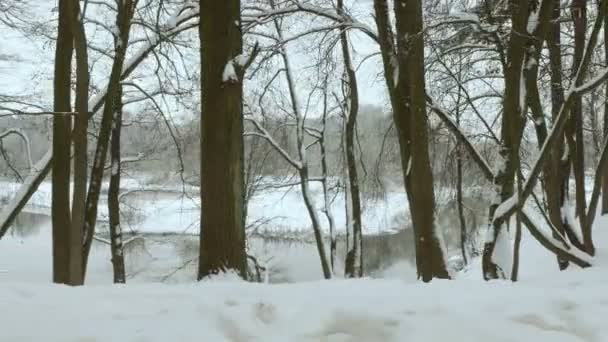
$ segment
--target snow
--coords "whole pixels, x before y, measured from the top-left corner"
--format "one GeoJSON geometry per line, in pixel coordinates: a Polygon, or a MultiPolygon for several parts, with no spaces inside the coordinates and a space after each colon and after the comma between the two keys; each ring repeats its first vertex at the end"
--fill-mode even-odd
{"type": "Polygon", "coordinates": [[[496,240],[495,246],[492,257],[492,261],[498,266],[499,270],[498,272],[503,274],[506,279],[510,279],[512,268],[513,262],[512,258],[513,250],[513,243],[508,233],[506,225],[503,225],[502,229],[500,229],[496,240]]]}
{"type": "Polygon", "coordinates": [[[516,193],[503,202],[496,208],[493,219],[494,221],[503,216],[517,205],[518,199],[518,194],[516,193]]]}
{"type": "Polygon", "coordinates": [[[152,284],[74,288],[44,284],[24,284],[0,283],[0,297],[3,307],[3,338],[12,341],[229,341],[442,341],[448,340],[469,341],[603,341],[606,331],[605,318],[608,313],[608,295],[605,290],[607,271],[599,268],[583,272],[569,272],[556,276],[548,287],[545,280],[536,279],[516,284],[506,282],[454,281],[436,281],[428,285],[406,283],[402,280],[375,279],[320,281],[287,285],[271,285],[242,283],[230,278],[185,285],[168,285],[152,284]]]}
{"type": "Polygon", "coordinates": [[[222,76],[222,82],[236,82],[238,81],[238,77],[235,70],[234,62],[232,60],[227,62],[224,68],[222,76]]]}
{"type": "Polygon", "coordinates": [[[529,15],[527,23],[527,31],[529,34],[533,34],[536,29],[537,28],[539,23],[539,20],[540,4],[537,9],[529,14],[529,15]]]}

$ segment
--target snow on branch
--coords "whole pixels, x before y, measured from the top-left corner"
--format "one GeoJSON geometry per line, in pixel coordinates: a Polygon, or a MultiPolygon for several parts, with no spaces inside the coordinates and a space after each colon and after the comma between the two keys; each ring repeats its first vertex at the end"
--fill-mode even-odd
{"type": "Polygon", "coordinates": [[[488,163],[475,147],[471,141],[455,122],[451,118],[447,111],[439,107],[433,99],[427,93],[426,100],[429,108],[434,112],[435,112],[448,128],[458,139],[465,147],[468,150],[471,157],[477,164],[487,180],[492,181],[495,177],[488,163]]]}
{"type": "Polygon", "coordinates": [[[20,137],[24,144],[24,145],[26,152],[26,156],[28,164],[28,168],[31,170],[33,168],[33,164],[31,150],[31,143],[27,135],[20,129],[9,129],[0,134],[0,140],[1,140],[6,137],[12,135],[16,135],[20,137]]]}
{"type": "MultiPolygon", "coordinates": [[[[595,20],[592,32],[585,48],[582,60],[579,66],[572,86],[566,93],[564,101],[554,122],[553,126],[541,148],[539,155],[534,163],[528,179],[524,185],[520,202],[523,204],[533,191],[543,166],[549,156],[549,152],[553,147],[558,138],[561,137],[567,121],[570,115],[571,106],[578,97],[596,88],[608,80],[608,68],[605,68],[594,77],[588,81],[584,82],[593,53],[597,43],[599,33],[603,25],[603,16],[598,16],[595,20]]],[[[515,205],[510,205],[504,213],[503,218],[512,214],[515,210],[515,205]]],[[[501,217],[494,216],[495,221],[501,217]]]]}
{"type": "Polygon", "coordinates": [[[270,134],[258,121],[253,118],[249,116],[244,118],[253,124],[258,132],[247,132],[243,135],[248,136],[256,136],[265,139],[285,160],[291,165],[295,168],[299,170],[303,168],[303,163],[291,157],[287,151],[280,146],[280,145],[270,134]]]}
{"type": "MultiPolygon", "coordinates": [[[[188,1],[169,18],[163,30],[156,32],[154,36],[149,37],[148,42],[137,51],[124,65],[121,78],[126,79],[146,57],[164,41],[184,31],[197,26],[197,23],[190,23],[192,18],[196,18],[199,14],[199,6],[193,1],[188,1]]],[[[16,195],[8,205],[2,208],[0,212],[0,238],[2,238],[8,230],[16,217],[36,190],[39,185],[44,179],[50,170],[52,157],[52,149],[49,149],[39,162],[35,165],[31,173],[24,181],[16,195]]],[[[107,87],[94,96],[89,101],[90,114],[91,116],[103,106],[104,100],[107,93],[107,87]]]]}

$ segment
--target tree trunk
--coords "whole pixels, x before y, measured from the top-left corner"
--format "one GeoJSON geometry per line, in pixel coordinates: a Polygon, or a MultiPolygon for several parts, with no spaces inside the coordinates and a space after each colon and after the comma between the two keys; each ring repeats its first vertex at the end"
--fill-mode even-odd
{"type": "MultiPolygon", "coordinates": [[[[594,248],[591,235],[591,230],[585,229],[587,227],[586,220],[585,172],[584,155],[583,118],[581,97],[577,96],[574,101],[571,113],[569,127],[567,131],[568,141],[575,181],[576,193],[576,212],[578,216],[582,230],[583,240],[585,251],[592,255],[594,254],[594,248]]],[[[587,23],[586,4],[586,0],[573,0],[571,7],[571,13],[574,24],[574,60],[571,74],[574,79],[583,58],[586,41],[586,27],[587,23]]]]}
{"type": "Polygon", "coordinates": [[[234,59],[242,53],[242,44],[240,10],[240,0],[200,0],[201,17],[199,27],[202,69],[201,158],[201,196],[200,249],[198,273],[198,279],[222,272],[235,271],[245,279],[247,275],[247,264],[243,215],[244,176],[243,161],[244,154],[242,104],[242,75],[238,70],[238,64],[234,59]]]}
{"type": "Polygon", "coordinates": [[[70,275],[72,284],[82,285],[84,281],[83,262],[83,232],[87,186],[88,162],[87,158],[88,148],[88,139],[87,135],[89,114],[88,110],[90,76],[89,71],[86,35],[79,5],[79,1],[71,0],[71,27],[74,38],[74,46],[76,54],[76,114],[72,136],[74,151],[73,165],[74,173],[74,186],[72,202],[72,215],[70,245],[70,275]]]}
{"type": "Polygon", "coordinates": [[[322,177],[323,179],[322,183],[324,198],[324,213],[328,221],[330,238],[330,264],[332,272],[335,276],[336,272],[335,262],[337,254],[337,238],[335,228],[335,221],[331,207],[331,199],[330,199],[328,179],[329,175],[329,169],[327,161],[327,147],[326,145],[328,140],[327,121],[329,113],[327,100],[329,89],[327,89],[327,81],[324,85],[323,102],[322,131],[319,143],[320,144],[321,162],[322,177]]]}
{"type": "Polygon", "coordinates": [[[489,209],[489,233],[484,248],[482,260],[483,275],[486,280],[501,278],[505,278],[511,270],[504,269],[505,265],[499,265],[493,260],[493,256],[497,240],[508,222],[509,217],[493,218],[499,205],[513,196],[514,190],[514,179],[519,163],[519,149],[523,125],[523,116],[525,108],[525,100],[522,101],[521,86],[524,55],[528,38],[519,32],[526,32],[530,8],[527,0],[519,0],[511,3],[511,14],[512,28],[507,48],[507,66],[505,70],[505,91],[503,101],[504,110],[502,116],[501,134],[502,144],[500,151],[501,164],[495,177],[494,184],[496,188],[496,199],[489,209]]]}
{"type": "MultiPolygon", "coordinates": [[[[468,264],[467,251],[467,230],[466,221],[464,213],[463,192],[463,163],[464,149],[459,141],[456,141],[456,155],[457,153],[456,162],[456,202],[460,226],[460,244],[463,261],[466,266],[468,264]]],[[[460,128],[460,118],[461,114],[459,108],[461,96],[461,91],[459,88],[458,93],[456,109],[456,125],[460,128]]]]}
{"type": "MultiPolygon", "coordinates": [[[[602,199],[602,214],[608,214],[608,169],[606,169],[603,174],[602,199]]],[[[608,84],[606,84],[605,87],[604,118],[603,127],[603,138],[605,142],[608,138],[608,84]]],[[[605,64],[608,65],[608,15],[604,19],[604,42],[605,64]]]]}
{"type": "Polygon", "coordinates": [[[408,125],[410,136],[411,161],[404,172],[409,173],[410,180],[409,185],[411,194],[410,208],[416,243],[416,255],[419,275],[425,283],[435,278],[449,278],[444,258],[441,233],[435,223],[435,203],[432,171],[430,165],[428,141],[428,119],[426,109],[423,29],[422,18],[422,4],[420,0],[400,0],[395,2],[395,15],[396,19],[399,69],[399,87],[406,84],[408,92],[406,96],[411,113],[408,125]]]}
{"type": "Polygon", "coordinates": [[[121,142],[120,142],[122,126],[122,86],[119,84],[114,102],[114,113],[112,125],[110,153],[111,165],[111,174],[108,192],[108,204],[109,222],[111,246],[111,259],[113,267],[113,271],[114,283],[126,283],[126,278],[122,231],[120,224],[120,209],[119,198],[121,170],[121,142]]]}
{"type": "MultiPolygon", "coordinates": [[[[564,95],[562,75],[563,69],[561,50],[561,24],[559,20],[560,16],[560,0],[553,0],[552,4],[553,6],[550,27],[547,37],[547,42],[549,53],[551,86],[552,118],[555,122],[564,103],[564,95]]],[[[551,188],[551,194],[554,187],[558,188],[556,196],[548,197],[549,214],[552,222],[560,234],[565,235],[566,223],[562,214],[562,209],[566,201],[568,190],[569,165],[561,159],[564,153],[564,138],[559,138],[551,152],[551,157],[549,160],[549,169],[556,173],[552,180],[553,184],[546,182],[546,187],[551,188]]],[[[559,268],[563,270],[567,268],[569,263],[565,260],[557,258],[559,268]]]]}
{"type": "MultiPolygon", "coordinates": [[[[54,115],[53,120],[53,153],[54,157],[52,163],[52,229],[53,251],[53,279],[54,283],[70,284],[70,248],[71,234],[70,193],[71,160],[70,156],[71,148],[71,115],[54,115]]],[[[70,28],[70,0],[59,0],[58,34],[56,45],[54,82],[54,112],[71,112],[71,64],[73,45],[72,32],[70,28]]]]}
{"type": "MultiPolygon", "coordinates": [[[[353,243],[347,251],[345,270],[345,276],[351,278],[363,276],[362,241],[362,220],[361,197],[359,188],[359,184],[355,151],[355,133],[359,108],[359,100],[357,78],[350,54],[350,50],[347,34],[345,30],[341,30],[340,37],[344,65],[348,82],[348,95],[345,131],[345,149],[347,169],[348,182],[352,212],[352,237],[353,243]]],[[[338,13],[344,14],[343,0],[338,0],[338,13]]]]}
{"type": "Polygon", "coordinates": [[[93,239],[97,217],[98,203],[101,191],[102,183],[108,148],[114,114],[114,103],[119,92],[122,71],[124,63],[126,50],[128,45],[131,22],[136,5],[137,0],[123,0],[118,8],[116,25],[118,29],[118,40],[115,49],[115,55],[110,77],[98,138],[95,156],[93,163],[87,197],[84,229],[85,237],[83,257],[83,261],[84,275],[86,276],[87,263],[93,239]]]}

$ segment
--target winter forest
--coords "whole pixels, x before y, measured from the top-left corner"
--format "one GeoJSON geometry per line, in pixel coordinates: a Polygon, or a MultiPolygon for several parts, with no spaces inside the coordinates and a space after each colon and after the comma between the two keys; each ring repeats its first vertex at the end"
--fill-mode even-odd
{"type": "Polygon", "coordinates": [[[0,341],[528,341],[608,341],[608,292],[608,80],[608,0],[0,0],[0,341]]]}

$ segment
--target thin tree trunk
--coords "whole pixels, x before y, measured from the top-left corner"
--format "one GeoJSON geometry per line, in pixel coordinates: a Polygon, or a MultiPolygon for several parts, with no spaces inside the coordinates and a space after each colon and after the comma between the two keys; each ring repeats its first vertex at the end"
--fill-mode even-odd
{"type": "MultiPolygon", "coordinates": [[[[603,174],[602,193],[602,214],[608,214],[608,169],[606,169],[603,174]]],[[[605,87],[604,118],[603,125],[603,139],[605,142],[608,138],[608,84],[606,84],[605,87]]],[[[608,15],[604,19],[604,44],[605,64],[608,65],[608,15]]]]}
{"type": "MultiPolygon", "coordinates": [[[[346,115],[345,136],[345,147],[348,181],[352,211],[353,244],[347,252],[345,268],[345,276],[350,278],[363,276],[362,243],[362,220],[361,197],[359,188],[359,184],[355,151],[355,133],[359,108],[359,100],[357,78],[350,54],[350,50],[347,34],[345,30],[341,30],[340,37],[344,66],[346,70],[346,74],[348,81],[348,102],[346,115]]],[[[343,15],[344,11],[343,0],[338,0],[337,7],[339,13],[343,15]]]]}
{"type": "MultiPolygon", "coordinates": [[[[591,231],[586,229],[586,211],[584,149],[583,124],[582,101],[580,96],[576,96],[572,108],[569,127],[567,135],[575,181],[576,193],[576,211],[582,228],[583,242],[587,253],[594,255],[594,247],[592,242],[591,231]]],[[[571,7],[571,13],[574,24],[574,61],[571,76],[575,77],[583,58],[586,41],[586,27],[587,23],[586,0],[573,0],[571,7]]],[[[574,84],[577,86],[581,84],[574,84]]]]}
{"type": "Polygon", "coordinates": [[[444,258],[441,233],[436,225],[435,218],[435,202],[432,171],[430,164],[428,141],[428,119],[426,110],[424,53],[422,13],[422,4],[420,0],[400,0],[395,2],[395,15],[396,19],[399,68],[399,83],[407,86],[407,103],[410,107],[411,115],[407,127],[410,133],[411,165],[404,171],[409,174],[410,180],[409,184],[411,195],[410,208],[416,243],[416,253],[419,275],[425,283],[435,278],[449,278],[444,258]]]}
{"type": "Polygon", "coordinates": [[[121,168],[121,141],[122,119],[122,86],[119,84],[114,102],[114,113],[112,125],[110,153],[111,165],[111,174],[108,192],[108,204],[109,222],[111,246],[111,259],[113,267],[113,273],[114,283],[126,283],[126,278],[123,243],[122,230],[120,224],[120,208],[119,199],[121,168]]]}
{"type": "Polygon", "coordinates": [[[84,284],[83,259],[83,232],[87,186],[88,159],[87,161],[88,145],[87,135],[89,114],[88,115],[89,85],[90,79],[86,35],[80,8],[79,1],[71,0],[71,27],[74,38],[74,46],[76,54],[76,109],[77,113],[72,134],[72,138],[74,146],[74,158],[73,162],[74,176],[74,185],[72,203],[72,217],[70,237],[70,282],[75,285],[80,285],[84,284]]]}
{"type": "Polygon", "coordinates": [[[247,264],[244,221],[243,216],[244,188],[244,156],[242,102],[242,87],[243,75],[235,58],[242,53],[242,44],[240,10],[240,0],[201,0],[199,32],[202,70],[201,88],[202,92],[201,135],[201,195],[200,248],[198,274],[199,280],[211,275],[234,270],[243,278],[247,278],[247,264]]]}
{"type": "MultiPolygon", "coordinates": [[[[54,283],[70,284],[70,244],[71,238],[70,190],[71,162],[70,156],[71,148],[71,116],[57,115],[53,117],[53,134],[52,189],[52,229],[53,251],[53,279],[54,283]]],[[[71,112],[71,64],[73,48],[73,38],[70,26],[70,0],[59,0],[58,34],[56,45],[54,86],[54,102],[53,111],[58,112],[71,112]]]]}
{"type": "Polygon", "coordinates": [[[320,144],[321,162],[322,177],[323,179],[322,183],[324,198],[324,213],[328,221],[330,238],[330,260],[331,270],[334,275],[336,274],[335,262],[337,253],[337,238],[335,228],[335,221],[331,207],[331,201],[330,199],[328,179],[329,175],[329,169],[327,161],[327,149],[326,145],[328,136],[327,122],[329,111],[327,107],[327,99],[329,88],[328,90],[326,81],[324,85],[323,102],[322,131],[319,143],[320,144]]]}
{"type": "MultiPolygon", "coordinates": [[[[285,45],[281,44],[279,48],[281,58],[283,62],[286,79],[289,93],[291,108],[296,120],[296,139],[298,158],[300,163],[297,167],[300,180],[300,187],[305,205],[310,218],[320,259],[323,274],[326,279],[330,279],[332,274],[329,261],[326,255],[325,246],[320,222],[315,203],[309,188],[309,167],[307,158],[305,136],[305,118],[301,111],[298,99],[293,71],[285,45]]],[[[280,40],[283,41],[283,32],[278,20],[274,19],[274,23],[275,29],[280,40]]],[[[270,0],[271,7],[275,9],[275,4],[274,0],[270,0]]]]}
{"type": "Polygon", "coordinates": [[[83,256],[83,261],[84,275],[86,276],[87,263],[95,231],[95,227],[97,219],[98,205],[102,184],[114,112],[114,102],[119,92],[121,77],[126,51],[128,45],[131,22],[135,8],[137,4],[137,0],[123,0],[118,8],[116,25],[118,29],[118,39],[115,50],[115,55],[108,85],[108,89],[101,122],[97,143],[95,157],[93,163],[87,196],[86,207],[84,231],[85,236],[83,256]]]}
{"type": "MultiPolygon", "coordinates": [[[[564,103],[564,95],[562,75],[563,69],[561,50],[561,24],[559,20],[560,16],[560,0],[553,0],[552,5],[553,5],[549,31],[547,37],[547,42],[549,53],[551,86],[552,118],[555,122],[564,103]]],[[[555,146],[551,151],[551,156],[548,162],[549,166],[548,169],[553,170],[555,174],[552,180],[553,183],[545,181],[546,185],[553,194],[553,187],[558,187],[557,195],[548,197],[549,215],[558,232],[565,236],[567,222],[565,222],[562,213],[562,209],[565,203],[568,191],[569,165],[567,162],[562,160],[564,152],[564,138],[559,138],[555,146]]],[[[561,259],[557,257],[558,265],[561,270],[567,269],[569,263],[565,260],[561,259]]]]}
{"type": "Polygon", "coordinates": [[[523,198],[522,197],[522,174],[520,170],[518,170],[517,181],[517,189],[518,199],[516,217],[516,226],[515,239],[513,249],[513,261],[511,273],[511,281],[516,282],[519,278],[520,256],[520,250],[522,235],[522,216],[523,204],[519,199],[523,198]]]}
{"type": "Polygon", "coordinates": [[[497,240],[508,221],[508,217],[493,218],[496,210],[500,204],[508,200],[514,193],[514,179],[519,161],[519,149],[521,136],[523,129],[523,115],[525,108],[525,101],[522,101],[521,86],[524,57],[528,38],[519,32],[526,32],[530,8],[527,0],[518,0],[511,4],[511,17],[512,27],[507,50],[507,60],[509,61],[505,70],[505,91],[503,101],[504,110],[502,116],[501,134],[502,144],[500,151],[501,165],[495,177],[494,184],[497,191],[496,195],[497,199],[489,208],[489,226],[490,234],[484,246],[482,261],[483,275],[486,280],[501,278],[505,278],[510,270],[505,270],[493,260],[493,256],[497,240]]]}
{"type": "MultiPolygon", "coordinates": [[[[467,250],[467,230],[466,221],[464,213],[463,192],[463,159],[464,149],[459,141],[456,141],[456,151],[457,155],[456,162],[456,201],[460,227],[460,246],[464,264],[468,265],[467,250]]],[[[460,128],[460,118],[461,114],[459,108],[461,96],[461,91],[459,88],[456,107],[456,125],[460,128]]]]}

